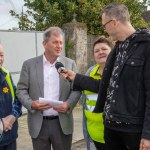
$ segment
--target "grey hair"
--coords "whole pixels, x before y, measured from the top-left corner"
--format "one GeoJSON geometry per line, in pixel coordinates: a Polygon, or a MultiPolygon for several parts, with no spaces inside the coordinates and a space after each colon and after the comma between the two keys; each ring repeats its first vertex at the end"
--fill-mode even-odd
{"type": "Polygon", "coordinates": [[[49,39],[52,34],[57,35],[63,35],[63,30],[62,32],[61,28],[57,27],[51,27],[46,30],[45,31],[43,34],[43,41],[48,40],[49,40],[49,39]]]}
{"type": "Polygon", "coordinates": [[[127,7],[123,4],[116,3],[112,3],[107,6],[102,10],[102,14],[104,13],[105,15],[112,19],[114,19],[114,18],[122,22],[124,22],[129,21],[130,23],[130,15],[127,7]]]}

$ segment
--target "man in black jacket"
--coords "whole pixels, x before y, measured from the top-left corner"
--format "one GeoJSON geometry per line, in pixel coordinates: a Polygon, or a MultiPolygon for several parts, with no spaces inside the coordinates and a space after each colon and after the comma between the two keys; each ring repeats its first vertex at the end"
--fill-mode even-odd
{"type": "Polygon", "coordinates": [[[134,29],[130,22],[130,17],[128,9],[125,5],[121,4],[111,3],[102,12],[102,22],[104,29],[116,43],[115,48],[111,52],[106,63],[105,69],[104,69],[101,82],[91,79],[93,78],[88,77],[78,74],[73,73],[70,69],[63,74],[74,81],[74,88],[80,90],[87,89],[95,92],[99,91],[98,100],[94,112],[103,112],[104,115],[105,133],[106,150],[121,150],[125,149],[134,150],[150,150],[150,35],[148,30],[144,28],[134,29]]]}

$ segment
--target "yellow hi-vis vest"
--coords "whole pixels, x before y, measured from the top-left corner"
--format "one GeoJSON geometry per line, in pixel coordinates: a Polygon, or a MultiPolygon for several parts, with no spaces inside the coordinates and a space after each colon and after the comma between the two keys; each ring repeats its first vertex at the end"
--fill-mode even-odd
{"type": "MultiPolygon", "coordinates": [[[[98,94],[90,91],[84,90],[84,93],[86,97],[86,108],[84,108],[84,112],[86,119],[86,124],[88,133],[92,140],[97,141],[95,142],[105,143],[104,138],[104,129],[102,113],[95,113],[91,111],[93,111],[96,104],[98,94]]],[[[89,76],[94,78],[95,79],[101,79],[101,74],[100,76],[99,67],[101,66],[97,65],[91,70],[91,71],[89,75],[89,76]]]]}
{"type": "Polygon", "coordinates": [[[4,67],[0,68],[2,69],[2,71],[6,73],[6,81],[10,89],[11,95],[13,100],[12,103],[14,101],[15,95],[13,86],[11,80],[8,70],[7,71],[4,67]]]}

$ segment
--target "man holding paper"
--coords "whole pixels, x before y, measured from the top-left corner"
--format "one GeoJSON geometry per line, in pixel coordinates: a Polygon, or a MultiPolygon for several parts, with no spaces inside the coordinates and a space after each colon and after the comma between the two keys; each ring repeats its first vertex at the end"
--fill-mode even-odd
{"type": "Polygon", "coordinates": [[[35,150],[51,150],[51,144],[54,150],[71,150],[72,137],[73,127],[73,121],[72,110],[78,101],[81,93],[77,91],[72,91],[72,82],[63,79],[56,70],[55,65],[57,62],[61,62],[64,66],[66,68],[74,70],[75,72],[77,71],[76,66],[74,61],[68,58],[61,56],[62,49],[63,45],[63,33],[61,29],[57,27],[51,27],[45,31],[43,35],[43,44],[45,51],[43,55],[30,59],[24,62],[22,68],[20,77],[17,88],[17,95],[23,105],[27,108],[28,112],[28,122],[29,132],[31,136],[32,140],[33,148],[35,150]]]}

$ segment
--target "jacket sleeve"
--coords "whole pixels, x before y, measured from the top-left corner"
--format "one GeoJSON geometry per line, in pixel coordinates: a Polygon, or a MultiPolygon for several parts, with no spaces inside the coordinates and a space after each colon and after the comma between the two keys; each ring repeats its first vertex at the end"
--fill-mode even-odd
{"type": "MultiPolygon", "coordinates": [[[[70,113],[73,109],[79,100],[81,95],[81,92],[79,91],[74,91],[71,87],[71,91],[69,96],[67,100],[67,104],[68,103],[70,108],[67,113],[70,113]]],[[[73,60],[72,66],[72,70],[75,72],[77,72],[77,68],[75,63],[73,60]]]]}
{"type": "Polygon", "coordinates": [[[100,80],[93,79],[92,77],[87,76],[79,74],[76,74],[75,80],[74,81],[73,88],[74,90],[78,90],[82,91],[83,90],[87,90],[98,93],[100,84],[100,80]]]}
{"type": "Polygon", "coordinates": [[[16,95],[16,87],[13,82],[11,75],[10,74],[11,81],[14,89],[14,93],[15,97],[12,105],[12,110],[11,114],[15,116],[17,118],[21,116],[22,114],[22,106],[16,95]]]}

